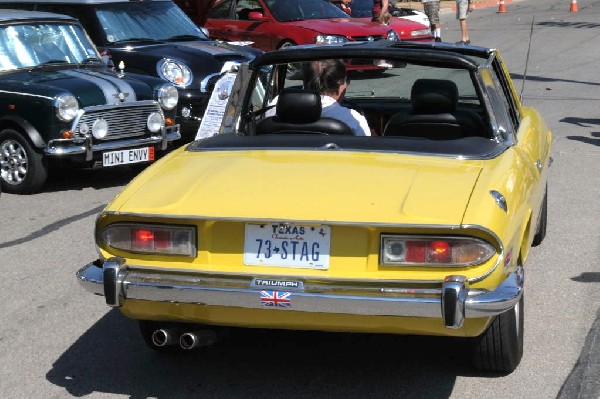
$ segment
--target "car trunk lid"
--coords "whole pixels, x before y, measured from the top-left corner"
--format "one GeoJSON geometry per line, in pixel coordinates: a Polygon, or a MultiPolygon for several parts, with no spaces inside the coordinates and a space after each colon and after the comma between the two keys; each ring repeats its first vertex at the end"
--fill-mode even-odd
{"type": "Polygon", "coordinates": [[[358,152],[272,151],[248,151],[185,152],[143,175],[112,204],[122,212],[216,219],[313,221],[376,224],[438,224],[459,225],[481,169],[480,162],[404,154],[390,154],[358,152]]]}

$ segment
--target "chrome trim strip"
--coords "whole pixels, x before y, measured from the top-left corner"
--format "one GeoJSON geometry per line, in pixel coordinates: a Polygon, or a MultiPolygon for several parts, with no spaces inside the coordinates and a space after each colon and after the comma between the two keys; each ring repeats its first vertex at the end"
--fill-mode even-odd
{"type": "MultiPolygon", "coordinates": [[[[347,148],[340,146],[334,149],[341,151],[361,153],[392,154],[415,155],[460,160],[481,160],[483,161],[497,158],[501,154],[509,147],[499,142],[500,145],[496,146],[493,151],[485,154],[467,156],[460,154],[447,154],[411,151],[391,150],[358,149],[354,148],[347,148]]],[[[191,151],[195,152],[240,151],[264,151],[266,147],[252,147],[248,146],[243,148],[214,147],[208,148],[196,148],[191,151]]],[[[333,149],[326,146],[311,148],[306,147],[302,148],[298,147],[276,147],[268,148],[268,150],[279,151],[305,151],[309,152],[322,151],[327,151],[333,149]]],[[[331,145],[332,143],[327,144],[331,145]]]]}
{"type": "MultiPolygon", "coordinates": [[[[119,103],[102,105],[98,105],[90,106],[83,108],[84,111],[88,113],[92,112],[123,108],[131,108],[152,106],[153,105],[157,107],[157,110],[161,109],[158,101],[154,100],[141,100],[134,103],[119,103]]],[[[74,120],[73,124],[73,128],[76,126],[77,120],[74,120]]]]}
{"type": "MultiPolygon", "coordinates": [[[[449,328],[456,328],[463,310],[465,318],[490,317],[504,312],[512,308],[522,295],[524,278],[523,269],[520,265],[516,271],[512,273],[493,291],[470,290],[463,276],[448,276],[449,281],[441,285],[442,292],[456,288],[451,285],[460,280],[457,299],[443,301],[441,291],[412,291],[405,295],[394,291],[390,292],[381,287],[375,292],[361,291],[360,286],[353,289],[345,285],[336,284],[335,280],[329,281],[327,285],[313,290],[310,283],[304,280],[304,290],[300,292],[292,292],[292,303],[291,310],[301,312],[379,316],[438,318],[442,319],[443,314],[451,314],[454,322],[450,323],[449,328]]],[[[129,270],[123,260],[118,258],[110,258],[101,268],[92,263],[85,266],[77,272],[77,277],[81,285],[87,290],[95,294],[107,296],[109,306],[120,307],[125,299],[132,299],[159,302],[198,304],[212,306],[224,306],[251,309],[263,309],[260,299],[260,288],[251,288],[250,283],[251,277],[238,276],[238,281],[228,280],[218,281],[206,279],[200,274],[190,273],[185,274],[163,273],[151,270],[129,270]]]]}
{"type": "MultiPolygon", "coordinates": [[[[201,221],[207,220],[214,221],[221,221],[249,223],[271,223],[276,224],[285,223],[289,223],[290,219],[264,218],[249,218],[218,216],[187,215],[150,214],[141,213],[110,211],[105,211],[104,214],[137,217],[146,217],[154,219],[158,218],[171,219],[185,219],[201,221]]],[[[292,223],[301,224],[307,224],[320,225],[325,224],[329,225],[352,226],[366,226],[396,228],[442,228],[452,230],[457,230],[463,228],[467,225],[438,225],[434,224],[428,225],[400,224],[377,222],[360,221],[356,222],[351,222],[324,220],[296,219],[292,223]]],[[[477,228],[483,230],[487,233],[495,236],[491,231],[481,226],[469,225],[473,228],[477,228]]]]}
{"type": "MultiPolygon", "coordinates": [[[[309,224],[320,225],[325,224],[329,225],[350,226],[371,226],[379,228],[387,227],[388,228],[415,228],[440,229],[457,230],[465,228],[469,228],[478,229],[483,231],[497,239],[497,236],[490,230],[482,226],[474,225],[454,225],[432,224],[428,225],[412,224],[402,224],[364,221],[350,222],[327,220],[295,219],[292,223],[301,224],[309,224]]],[[[249,218],[218,216],[190,215],[179,215],[157,214],[127,212],[111,211],[104,211],[103,213],[109,215],[114,215],[158,219],[156,218],[171,219],[185,219],[201,221],[209,220],[212,221],[220,221],[250,223],[271,223],[275,224],[286,223],[290,223],[290,219],[266,218],[249,218]]]]}
{"type": "MultiPolygon", "coordinates": [[[[246,276],[235,273],[203,271],[194,271],[192,275],[206,280],[243,281],[244,288],[248,284],[252,284],[251,279],[295,281],[302,282],[302,289],[304,289],[304,285],[310,283],[311,289],[324,290],[329,286],[329,280],[314,276],[300,276],[260,274],[250,276],[246,276]]],[[[349,286],[360,285],[372,285],[377,288],[368,288],[373,292],[382,290],[386,292],[406,293],[414,288],[391,288],[395,285],[400,286],[421,286],[425,285],[437,288],[435,292],[427,292],[432,293],[439,293],[443,279],[437,280],[415,280],[381,279],[374,280],[368,279],[342,278],[336,278],[335,281],[349,286]],[[382,289],[381,286],[387,286],[382,289]]],[[[156,267],[152,266],[151,270],[157,273],[167,275],[172,274],[185,275],[191,273],[189,269],[179,269],[156,267]]],[[[126,266],[128,271],[144,273],[149,268],[131,264],[126,266]]],[[[109,261],[104,258],[104,262],[109,261]]]]}

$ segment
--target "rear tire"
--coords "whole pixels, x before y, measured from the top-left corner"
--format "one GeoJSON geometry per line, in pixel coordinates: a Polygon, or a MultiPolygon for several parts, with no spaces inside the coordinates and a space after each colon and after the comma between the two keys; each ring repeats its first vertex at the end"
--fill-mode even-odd
{"type": "Polygon", "coordinates": [[[541,244],[544,239],[546,235],[547,225],[547,197],[548,195],[547,190],[547,186],[546,188],[542,204],[538,225],[532,242],[532,246],[537,246],[541,244]]]}
{"type": "Polygon", "coordinates": [[[46,181],[48,175],[46,166],[42,154],[36,152],[25,137],[17,131],[11,128],[7,128],[0,131],[0,181],[4,192],[15,194],[28,194],[36,192],[40,190],[46,181]]]}
{"type": "Polygon", "coordinates": [[[518,303],[510,310],[497,316],[485,332],[479,336],[473,339],[472,348],[472,358],[473,364],[477,369],[481,370],[507,374],[513,372],[522,360],[523,350],[524,302],[524,298],[522,295],[518,303]]]}

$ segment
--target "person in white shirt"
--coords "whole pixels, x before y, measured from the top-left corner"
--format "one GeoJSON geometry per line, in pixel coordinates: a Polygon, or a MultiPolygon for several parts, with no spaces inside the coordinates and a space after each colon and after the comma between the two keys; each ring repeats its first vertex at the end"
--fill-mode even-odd
{"type": "Polygon", "coordinates": [[[338,59],[327,60],[315,61],[303,64],[304,88],[307,89],[317,91],[321,94],[321,102],[322,108],[321,117],[328,117],[336,119],[343,122],[349,126],[356,136],[370,136],[371,132],[365,117],[355,110],[342,106],[339,102],[343,97],[349,82],[345,65],[343,61],[338,59]]]}

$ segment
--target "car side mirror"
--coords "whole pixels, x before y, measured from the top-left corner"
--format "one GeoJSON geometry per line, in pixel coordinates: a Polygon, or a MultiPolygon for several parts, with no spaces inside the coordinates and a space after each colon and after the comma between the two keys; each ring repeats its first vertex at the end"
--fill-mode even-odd
{"type": "Polygon", "coordinates": [[[253,11],[248,14],[248,19],[254,21],[268,21],[268,18],[264,16],[262,12],[253,11]]]}

